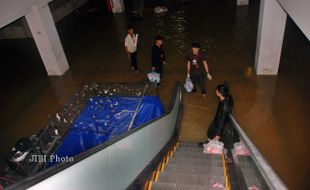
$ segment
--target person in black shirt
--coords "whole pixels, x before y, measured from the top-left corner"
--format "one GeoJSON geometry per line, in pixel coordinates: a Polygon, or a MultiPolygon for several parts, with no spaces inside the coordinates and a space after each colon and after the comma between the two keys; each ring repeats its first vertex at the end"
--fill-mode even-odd
{"type": "Polygon", "coordinates": [[[204,70],[207,74],[207,78],[210,80],[212,80],[212,76],[210,75],[208,66],[205,55],[204,54],[200,52],[200,45],[197,43],[193,43],[192,46],[192,53],[189,54],[187,58],[187,77],[191,77],[190,78],[194,86],[194,88],[192,91],[192,92],[196,92],[196,83],[198,83],[204,98],[206,95],[205,79],[204,70]]]}
{"type": "Polygon", "coordinates": [[[207,135],[209,139],[219,140],[222,136],[224,129],[225,126],[229,120],[229,116],[232,112],[233,106],[233,100],[232,96],[229,92],[229,89],[227,85],[223,84],[217,86],[216,94],[220,101],[218,105],[216,114],[211,125],[208,130],[207,135]]]}
{"type": "Polygon", "coordinates": [[[232,112],[233,106],[233,99],[231,94],[230,94],[228,86],[226,84],[222,84],[217,86],[216,94],[220,101],[218,105],[216,114],[209,128],[208,127],[207,135],[208,139],[207,141],[203,143],[199,143],[199,146],[203,147],[204,146],[202,145],[207,143],[211,140],[218,140],[223,141],[223,134],[225,130],[225,127],[229,120],[229,116],[232,112]]]}
{"type": "Polygon", "coordinates": [[[151,57],[152,67],[152,71],[155,71],[160,74],[161,79],[163,75],[163,63],[165,63],[165,54],[162,45],[163,41],[163,37],[159,36],[158,35],[155,39],[155,43],[152,48],[151,57]]]}

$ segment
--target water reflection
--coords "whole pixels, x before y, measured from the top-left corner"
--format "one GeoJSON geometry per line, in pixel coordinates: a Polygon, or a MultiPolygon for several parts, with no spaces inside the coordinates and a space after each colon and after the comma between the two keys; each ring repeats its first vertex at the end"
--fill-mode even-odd
{"type": "Polygon", "coordinates": [[[122,14],[114,14],[113,17],[113,23],[112,21],[113,29],[114,29],[113,34],[117,36],[116,37],[121,46],[124,42],[124,36],[128,35],[127,34],[127,29],[128,25],[127,24],[127,20],[126,15],[122,14]]]}
{"type": "Polygon", "coordinates": [[[232,44],[231,42],[232,48],[233,48],[239,53],[241,53],[244,48],[244,47],[246,44],[245,40],[247,39],[247,35],[249,35],[251,25],[249,25],[249,24],[251,20],[248,19],[248,10],[249,12],[248,6],[237,6],[236,9],[234,26],[233,33],[232,44]]]}
{"type": "Polygon", "coordinates": [[[57,99],[58,104],[61,105],[65,105],[66,103],[72,95],[74,93],[78,91],[78,89],[73,79],[71,71],[68,71],[65,76],[66,77],[49,77],[48,79],[50,83],[51,89],[52,90],[51,92],[57,99]]]}
{"type": "MultiPolygon", "coordinates": [[[[250,107],[247,108],[249,109],[245,111],[243,115],[238,118],[243,121],[248,121],[248,124],[247,131],[249,135],[256,133],[261,130],[262,125],[263,126],[269,126],[274,118],[273,113],[273,105],[275,94],[275,88],[277,77],[271,76],[269,77],[257,77],[256,84],[257,84],[256,88],[251,89],[251,91],[254,91],[255,95],[254,94],[255,99],[250,99],[255,103],[250,107]],[[257,113],[260,113],[258,118],[257,113]]],[[[248,95],[250,94],[245,94],[248,95]]]]}
{"type": "Polygon", "coordinates": [[[183,10],[179,10],[169,17],[169,24],[171,28],[170,30],[171,30],[167,37],[168,39],[172,39],[170,41],[174,43],[175,47],[178,47],[174,56],[179,56],[184,54],[184,52],[188,51],[185,43],[185,38],[188,34],[185,27],[186,27],[186,20],[184,16],[185,16],[185,12],[183,10]]]}

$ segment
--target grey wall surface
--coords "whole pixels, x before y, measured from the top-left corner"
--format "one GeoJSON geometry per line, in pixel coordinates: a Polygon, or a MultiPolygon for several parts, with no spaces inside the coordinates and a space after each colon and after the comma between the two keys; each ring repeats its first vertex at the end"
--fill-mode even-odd
{"type": "Polygon", "coordinates": [[[32,11],[32,7],[36,6],[41,7],[42,7],[47,4],[47,0],[22,0],[1,0],[0,13],[0,28],[1,28],[7,25],[25,15],[32,11]]]}
{"type": "Polygon", "coordinates": [[[302,31],[309,40],[310,40],[310,21],[309,23],[310,15],[310,0],[277,0],[280,4],[282,7],[294,21],[297,25],[302,31]]]}
{"type": "Polygon", "coordinates": [[[17,21],[13,23],[10,23],[24,16],[32,11],[32,6],[47,6],[48,1],[49,3],[50,9],[55,23],[59,21],[73,11],[87,2],[87,0],[56,0],[50,1],[52,0],[36,2],[35,0],[24,0],[17,4],[17,0],[1,0],[0,7],[0,39],[11,39],[24,38],[28,38],[32,37],[32,36],[26,21],[23,19],[17,21]]]}

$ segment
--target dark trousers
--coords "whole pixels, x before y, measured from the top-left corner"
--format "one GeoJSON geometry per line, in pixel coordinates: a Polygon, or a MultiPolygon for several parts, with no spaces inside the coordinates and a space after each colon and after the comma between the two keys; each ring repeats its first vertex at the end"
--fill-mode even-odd
{"type": "Polygon", "coordinates": [[[137,52],[133,52],[135,53],[130,53],[130,57],[131,65],[134,69],[134,70],[138,70],[137,63],[137,52]]]}
{"type": "Polygon", "coordinates": [[[196,92],[197,84],[197,82],[201,90],[202,94],[206,94],[206,90],[204,77],[203,73],[199,73],[201,74],[192,74],[191,73],[190,78],[194,86],[193,91],[194,92],[196,92]]]}
{"type": "Polygon", "coordinates": [[[160,78],[164,77],[163,76],[163,63],[162,62],[156,65],[158,66],[155,67],[155,71],[160,74],[160,78]]]}

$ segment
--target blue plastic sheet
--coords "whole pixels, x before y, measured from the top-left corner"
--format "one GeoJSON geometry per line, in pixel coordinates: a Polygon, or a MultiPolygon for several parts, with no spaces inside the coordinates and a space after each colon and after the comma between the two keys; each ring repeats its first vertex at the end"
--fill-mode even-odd
{"type": "MultiPolygon", "coordinates": [[[[133,123],[132,128],[134,128],[143,124],[162,115],[164,112],[163,105],[157,96],[133,97],[123,97],[119,96],[111,97],[99,97],[90,98],[87,105],[78,118],[75,119],[70,131],[58,149],[55,154],[59,157],[70,157],[74,156],[108,140],[123,133],[128,131],[132,119],[138,106],[139,106],[139,111],[136,116],[133,123]],[[138,104],[142,98],[141,105],[138,104]]],[[[55,165],[50,163],[49,165],[55,165]]]]}

